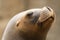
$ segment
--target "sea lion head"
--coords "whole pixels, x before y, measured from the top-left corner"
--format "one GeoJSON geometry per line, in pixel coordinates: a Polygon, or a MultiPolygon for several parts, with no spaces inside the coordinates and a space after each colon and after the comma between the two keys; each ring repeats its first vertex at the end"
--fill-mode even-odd
{"type": "Polygon", "coordinates": [[[17,25],[16,25],[18,29],[19,30],[22,37],[26,39],[30,39],[33,40],[31,39],[38,40],[40,38],[41,39],[45,37],[46,37],[47,32],[49,31],[50,27],[52,24],[55,18],[55,15],[53,10],[49,7],[44,7],[40,9],[32,9],[26,13],[26,14],[23,18],[22,16],[22,20],[21,18],[19,22],[19,20],[17,21],[17,25]]]}

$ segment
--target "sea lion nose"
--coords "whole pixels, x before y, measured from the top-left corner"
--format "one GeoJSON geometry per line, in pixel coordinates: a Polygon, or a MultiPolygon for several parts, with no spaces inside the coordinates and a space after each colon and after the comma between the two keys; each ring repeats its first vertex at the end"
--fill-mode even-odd
{"type": "Polygon", "coordinates": [[[52,12],[53,11],[52,8],[48,7],[44,7],[43,6],[42,11],[48,11],[52,12]]]}
{"type": "Polygon", "coordinates": [[[50,7],[45,7],[50,11],[51,11],[50,7]]]}

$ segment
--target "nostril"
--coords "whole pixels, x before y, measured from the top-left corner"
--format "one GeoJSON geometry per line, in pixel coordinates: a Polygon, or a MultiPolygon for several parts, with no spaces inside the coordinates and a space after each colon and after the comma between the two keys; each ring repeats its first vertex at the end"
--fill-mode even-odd
{"type": "Polygon", "coordinates": [[[50,11],[52,10],[48,7],[46,8],[50,11]]]}

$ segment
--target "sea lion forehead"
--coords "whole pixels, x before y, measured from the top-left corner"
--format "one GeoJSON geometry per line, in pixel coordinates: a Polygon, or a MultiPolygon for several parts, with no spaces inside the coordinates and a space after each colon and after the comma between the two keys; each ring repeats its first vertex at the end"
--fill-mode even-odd
{"type": "Polygon", "coordinates": [[[41,12],[42,14],[42,9],[40,8],[36,8],[34,9],[30,9],[26,11],[26,15],[32,13],[33,13],[33,16],[38,15],[39,13],[39,16],[41,12]]]}
{"type": "Polygon", "coordinates": [[[41,9],[39,8],[40,9],[36,8],[35,9],[31,9],[27,10],[24,12],[25,16],[30,13],[32,13],[36,15],[36,14],[41,13],[41,9]]]}
{"type": "Polygon", "coordinates": [[[35,11],[39,11],[40,10],[41,12],[41,8],[36,8],[34,9],[35,8],[27,10],[29,12],[30,11],[34,12],[35,11]]]}

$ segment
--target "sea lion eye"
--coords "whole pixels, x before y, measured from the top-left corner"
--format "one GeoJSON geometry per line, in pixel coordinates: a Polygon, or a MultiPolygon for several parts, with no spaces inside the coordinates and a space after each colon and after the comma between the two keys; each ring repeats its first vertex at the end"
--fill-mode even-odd
{"type": "Polygon", "coordinates": [[[33,12],[31,12],[26,15],[30,17],[31,15],[32,17],[33,12]]]}

